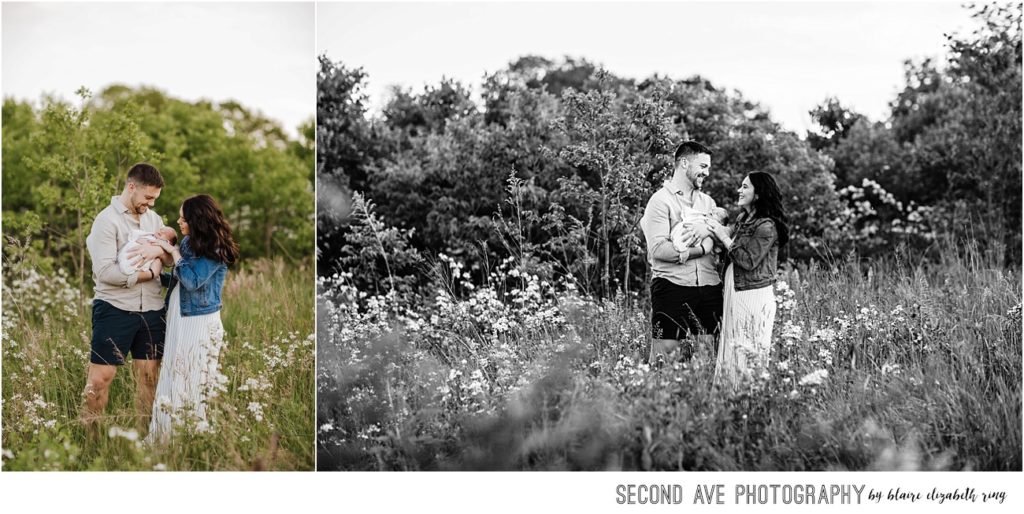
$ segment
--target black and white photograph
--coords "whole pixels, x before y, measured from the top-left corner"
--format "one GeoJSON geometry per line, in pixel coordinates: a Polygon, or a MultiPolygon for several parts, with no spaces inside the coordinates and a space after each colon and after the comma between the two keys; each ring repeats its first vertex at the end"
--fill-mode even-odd
{"type": "Polygon", "coordinates": [[[1022,471],[1021,3],[882,2],[416,3],[320,3],[317,8],[317,279],[317,471],[1022,471]]]}

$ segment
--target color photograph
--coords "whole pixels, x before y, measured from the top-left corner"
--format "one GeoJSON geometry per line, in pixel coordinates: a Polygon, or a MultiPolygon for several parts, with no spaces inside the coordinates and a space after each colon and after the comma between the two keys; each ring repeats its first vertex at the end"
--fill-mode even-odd
{"type": "Polygon", "coordinates": [[[314,337],[315,203],[314,90],[315,6],[310,3],[4,3],[2,7],[3,176],[2,471],[120,471],[313,470],[315,405],[314,337]]]}
{"type": "Polygon", "coordinates": [[[950,2],[428,3],[320,3],[317,14],[317,470],[332,471],[460,470],[747,471],[1022,471],[1021,2],[965,5],[950,2]]]}

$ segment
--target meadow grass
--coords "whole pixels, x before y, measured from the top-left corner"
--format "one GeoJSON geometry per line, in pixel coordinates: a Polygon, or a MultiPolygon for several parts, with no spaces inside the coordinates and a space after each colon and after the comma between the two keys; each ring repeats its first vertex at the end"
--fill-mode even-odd
{"type": "Polygon", "coordinates": [[[736,389],[716,386],[711,348],[700,348],[695,359],[652,368],[645,363],[649,342],[649,308],[641,301],[595,301],[527,275],[500,271],[475,288],[451,278],[460,271],[443,269],[435,297],[419,305],[396,307],[395,299],[361,295],[344,275],[321,280],[318,289],[318,402],[318,468],[327,469],[854,470],[1021,470],[1021,270],[1001,268],[969,246],[946,254],[941,262],[918,262],[903,250],[884,260],[802,265],[782,271],[776,290],[778,305],[769,372],[736,389]]]}
{"type": "Polygon", "coordinates": [[[314,468],[314,357],[312,264],[291,265],[280,261],[257,260],[230,269],[223,293],[222,318],[227,340],[220,357],[221,372],[228,378],[227,390],[210,402],[211,431],[203,432],[185,426],[168,444],[151,447],[142,443],[146,428],[134,411],[135,381],[128,365],[118,369],[98,439],[89,439],[78,421],[83,396],[91,330],[91,309],[77,305],[78,291],[71,289],[61,275],[45,276],[9,260],[5,272],[3,324],[3,470],[309,470],[314,468]]]}

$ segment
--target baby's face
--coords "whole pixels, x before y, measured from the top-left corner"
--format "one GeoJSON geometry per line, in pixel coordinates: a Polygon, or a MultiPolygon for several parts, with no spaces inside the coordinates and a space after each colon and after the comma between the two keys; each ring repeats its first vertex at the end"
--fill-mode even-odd
{"type": "Polygon", "coordinates": [[[724,209],[718,208],[713,212],[713,216],[719,223],[726,224],[728,217],[728,212],[724,209]]]}
{"type": "Polygon", "coordinates": [[[167,241],[171,241],[176,238],[176,234],[173,229],[167,228],[169,227],[165,227],[156,232],[156,236],[167,241]]]}

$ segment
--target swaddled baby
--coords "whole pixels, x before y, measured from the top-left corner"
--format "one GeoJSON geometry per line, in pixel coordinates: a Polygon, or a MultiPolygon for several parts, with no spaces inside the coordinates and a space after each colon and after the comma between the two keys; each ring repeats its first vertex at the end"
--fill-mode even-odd
{"type": "Polygon", "coordinates": [[[694,209],[685,209],[682,214],[682,222],[675,225],[670,234],[671,239],[674,247],[678,252],[683,253],[689,248],[703,247],[705,255],[712,252],[713,248],[713,238],[709,236],[699,240],[693,233],[687,230],[686,224],[704,219],[714,219],[724,225],[728,219],[728,211],[720,207],[715,207],[710,215],[701,212],[694,209]]]}
{"type": "MultiPolygon", "coordinates": [[[[164,227],[154,232],[147,232],[139,230],[132,230],[130,241],[122,247],[117,257],[117,262],[122,273],[130,275],[141,270],[151,269],[159,259],[153,259],[141,263],[137,266],[132,266],[130,260],[127,256],[128,252],[140,246],[140,242],[145,240],[154,241],[158,239],[164,240],[173,245],[177,243],[177,235],[173,228],[168,227],[164,227]]],[[[162,262],[159,269],[154,270],[154,274],[159,274],[162,269],[162,262]]]]}

